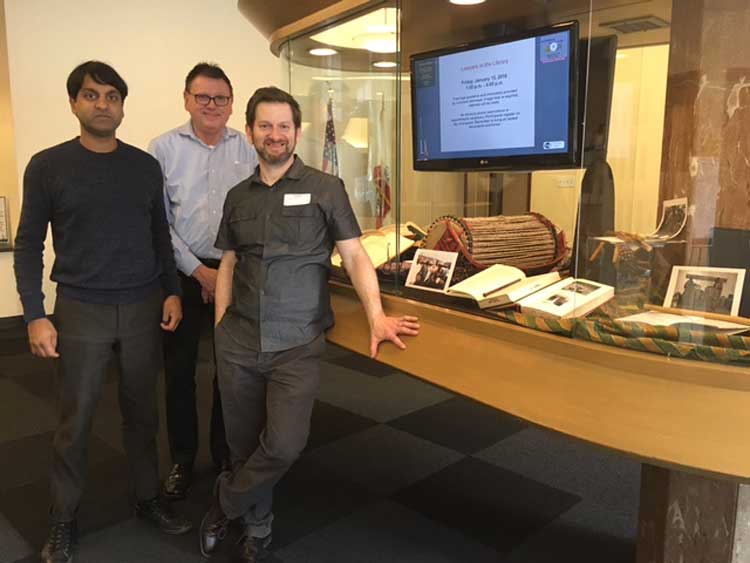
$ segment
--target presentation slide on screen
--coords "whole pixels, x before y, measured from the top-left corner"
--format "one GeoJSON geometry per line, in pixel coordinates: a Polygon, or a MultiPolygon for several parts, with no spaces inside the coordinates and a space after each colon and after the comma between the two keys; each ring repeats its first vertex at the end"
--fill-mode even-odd
{"type": "Polygon", "coordinates": [[[439,75],[441,134],[441,148],[442,152],[521,148],[535,145],[535,40],[531,38],[524,40],[448,56],[440,58],[439,75]]]}

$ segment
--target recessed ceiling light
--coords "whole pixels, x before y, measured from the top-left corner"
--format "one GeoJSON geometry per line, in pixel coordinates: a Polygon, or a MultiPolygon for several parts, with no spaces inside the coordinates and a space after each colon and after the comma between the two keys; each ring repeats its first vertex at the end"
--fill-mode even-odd
{"type": "Polygon", "coordinates": [[[449,0],[451,4],[460,5],[474,5],[483,3],[486,0],[449,0]]]}
{"type": "Polygon", "coordinates": [[[330,48],[313,48],[308,51],[310,55],[319,56],[330,56],[339,53],[335,50],[330,48]]]}
{"type": "Polygon", "coordinates": [[[397,63],[392,61],[378,61],[373,63],[373,66],[379,68],[392,68],[397,66],[397,63]]]}
{"type": "Polygon", "coordinates": [[[366,33],[354,38],[355,43],[361,48],[365,49],[371,52],[383,54],[396,52],[398,47],[397,44],[397,38],[395,33],[366,33]]]}

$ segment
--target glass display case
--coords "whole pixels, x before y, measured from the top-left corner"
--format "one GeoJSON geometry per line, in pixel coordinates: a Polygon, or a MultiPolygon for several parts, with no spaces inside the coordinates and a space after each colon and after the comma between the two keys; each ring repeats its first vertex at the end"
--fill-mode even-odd
{"type": "MultiPolygon", "coordinates": [[[[342,177],[363,231],[363,240],[377,268],[382,291],[537,330],[623,348],[683,358],[741,365],[750,363],[750,293],[750,280],[746,280],[750,229],[746,188],[750,172],[750,149],[741,128],[750,118],[745,61],[725,42],[710,41],[718,28],[740,37],[742,24],[733,22],[734,8],[692,6],[684,11],[672,11],[672,1],[653,0],[626,4],[605,0],[494,1],[468,7],[430,0],[366,3],[361,11],[286,41],[281,48],[290,90],[302,105],[303,133],[297,151],[306,163],[342,177]],[[566,162],[546,158],[555,152],[569,154],[566,162]]],[[[345,281],[345,272],[336,267],[333,274],[345,281]]]]}

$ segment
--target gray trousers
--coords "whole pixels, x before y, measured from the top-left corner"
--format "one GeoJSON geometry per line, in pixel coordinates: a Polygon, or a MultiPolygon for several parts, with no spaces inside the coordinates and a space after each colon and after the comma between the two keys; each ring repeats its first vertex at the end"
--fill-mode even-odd
{"type": "Polygon", "coordinates": [[[142,302],[124,305],[89,304],[58,296],[55,308],[55,323],[58,334],[58,351],[61,357],[57,360],[59,420],[54,439],[51,477],[52,521],[70,521],[74,518],[85,486],[89,435],[110,359],[116,354],[119,370],[119,404],[123,422],[122,429],[123,443],[131,471],[136,499],[147,500],[157,496],[159,488],[156,438],[158,423],[156,383],[161,360],[161,297],[158,291],[142,302]]]}
{"type": "Polygon", "coordinates": [[[221,474],[217,481],[218,497],[223,511],[230,518],[243,518],[251,536],[264,537],[271,533],[273,488],[298,457],[307,443],[313,404],[319,388],[320,356],[326,347],[323,333],[308,344],[280,352],[263,353],[255,351],[242,344],[242,334],[230,334],[222,321],[217,328],[215,336],[219,385],[221,393],[227,439],[232,457],[233,472],[221,474]]]}

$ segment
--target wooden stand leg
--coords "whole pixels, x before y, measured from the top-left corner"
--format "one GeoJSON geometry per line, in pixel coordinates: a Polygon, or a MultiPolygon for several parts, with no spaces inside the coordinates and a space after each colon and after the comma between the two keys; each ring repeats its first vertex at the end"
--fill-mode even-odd
{"type": "Polygon", "coordinates": [[[636,562],[643,563],[750,563],[750,489],[745,485],[730,481],[710,478],[643,464],[642,474],[636,562]]]}

